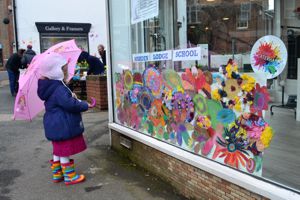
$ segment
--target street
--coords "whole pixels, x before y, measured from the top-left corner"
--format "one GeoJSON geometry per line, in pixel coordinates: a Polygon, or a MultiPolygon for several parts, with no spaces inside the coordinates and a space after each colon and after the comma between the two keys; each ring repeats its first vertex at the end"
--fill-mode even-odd
{"type": "Polygon", "coordinates": [[[170,199],[175,200],[184,198],[174,193],[173,189],[158,178],[138,167],[137,165],[122,157],[109,148],[109,142],[107,112],[100,112],[93,110],[87,112],[83,114],[85,126],[85,136],[88,146],[87,150],[74,156],[76,169],[77,173],[82,173],[86,175],[86,182],[79,184],[65,187],[64,183],[52,183],[50,166],[49,162],[52,150],[51,143],[45,139],[43,129],[41,114],[31,122],[23,121],[13,121],[12,116],[14,100],[9,93],[8,84],[0,85],[0,194],[0,200],[8,200],[75,199],[128,200],[143,199],[141,200],[154,199],[170,199]]]}

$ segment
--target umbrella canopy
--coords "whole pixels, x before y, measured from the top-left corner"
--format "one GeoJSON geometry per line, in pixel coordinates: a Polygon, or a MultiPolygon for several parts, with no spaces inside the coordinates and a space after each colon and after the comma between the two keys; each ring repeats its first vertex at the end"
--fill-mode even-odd
{"type": "Polygon", "coordinates": [[[30,64],[28,68],[24,73],[20,75],[19,82],[19,89],[18,93],[16,97],[14,109],[14,119],[27,120],[31,120],[39,113],[44,109],[44,102],[38,97],[37,92],[38,84],[38,80],[41,76],[39,71],[43,66],[43,60],[48,53],[54,52],[59,54],[65,58],[68,62],[68,81],[73,77],[75,70],[76,63],[81,51],[77,46],[74,40],[69,40],[55,45],[50,48],[42,54],[36,55],[30,64]]]}

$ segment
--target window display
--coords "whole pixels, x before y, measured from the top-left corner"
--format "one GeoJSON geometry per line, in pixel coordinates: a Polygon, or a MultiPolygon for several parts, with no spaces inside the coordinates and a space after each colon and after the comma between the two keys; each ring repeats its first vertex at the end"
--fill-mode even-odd
{"type": "MultiPolygon", "coordinates": [[[[132,13],[130,1],[120,2],[116,0],[110,0],[110,7],[115,8],[110,11],[111,52],[112,78],[114,110],[114,122],[136,131],[136,134],[145,134],[161,141],[251,175],[257,176],[298,189],[299,181],[287,181],[287,177],[291,177],[295,173],[287,173],[281,177],[279,170],[272,167],[283,157],[285,147],[296,153],[296,148],[281,145],[277,135],[282,133],[272,128],[270,117],[267,113],[272,96],[269,92],[270,84],[275,85],[274,78],[280,76],[281,80],[289,70],[289,45],[280,25],[287,4],[284,0],[279,2],[265,0],[249,1],[223,1],[219,0],[211,1],[202,0],[166,1],[158,1],[159,11],[154,17],[132,22],[132,13]],[[275,149],[279,146],[283,148],[280,153],[275,149]],[[267,165],[262,161],[269,156],[267,165]],[[273,39],[269,41],[265,36],[273,39]]],[[[293,163],[297,158],[296,154],[290,158],[289,162],[293,163]]],[[[281,163],[279,169],[288,167],[286,163],[281,163]]]]}

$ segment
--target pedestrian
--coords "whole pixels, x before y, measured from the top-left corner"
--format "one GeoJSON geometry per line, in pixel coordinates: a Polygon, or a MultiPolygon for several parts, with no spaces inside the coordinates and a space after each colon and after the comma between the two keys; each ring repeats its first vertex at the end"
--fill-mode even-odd
{"type": "Polygon", "coordinates": [[[10,91],[12,96],[16,96],[16,94],[18,91],[18,81],[20,73],[19,69],[21,68],[21,60],[25,50],[23,49],[19,49],[17,53],[12,54],[9,58],[6,64],[6,69],[8,73],[10,87],[10,91]]]}
{"type": "Polygon", "coordinates": [[[100,56],[100,58],[102,62],[104,65],[105,67],[106,65],[106,51],[104,45],[100,44],[99,46],[98,44],[98,52],[100,56]]]}
{"type": "Polygon", "coordinates": [[[99,60],[99,58],[90,55],[88,58],[87,62],[89,65],[89,69],[87,73],[89,75],[98,75],[102,74],[105,70],[104,68],[104,64],[99,60]]]}
{"type": "Polygon", "coordinates": [[[105,70],[104,68],[104,64],[100,61],[100,59],[96,57],[91,55],[87,52],[83,51],[80,55],[78,59],[78,62],[82,62],[86,61],[88,63],[89,67],[88,71],[87,72],[88,75],[98,75],[102,74],[105,70]]]}
{"type": "Polygon", "coordinates": [[[21,61],[22,65],[22,69],[26,69],[29,65],[36,54],[35,51],[32,50],[32,45],[28,44],[30,45],[27,45],[27,49],[24,54],[21,61]]]}
{"type": "Polygon", "coordinates": [[[64,180],[65,184],[67,185],[79,183],[85,180],[85,175],[79,175],[75,172],[74,165],[74,160],[69,157],[79,153],[86,149],[86,144],[83,136],[84,128],[81,115],[81,112],[87,111],[92,106],[88,103],[77,99],[76,95],[71,92],[65,84],[64,81],[67,77],[67,66],[68,64],[66,59],[57,53],[50,53],[42,60],[43,66],[40,70],[41,77],[38,81],[38,95],[45,103],[45,112],[43,120],[45,135],[48,140],[52,141],[53,151],[53,158],[50,162],[53,175],[53,182],[59,182],[64,180]]]}

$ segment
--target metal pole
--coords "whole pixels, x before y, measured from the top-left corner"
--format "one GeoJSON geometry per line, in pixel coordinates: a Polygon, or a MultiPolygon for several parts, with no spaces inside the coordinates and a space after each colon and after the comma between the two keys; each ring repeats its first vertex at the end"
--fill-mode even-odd
{"type": "Polygon", "coordinates": [[[17,52],[19,48],[18,39],[17,23],[16,10],[16,4],[15,0],[13,0],[13,19],[15,38],[15,42],[16,52],[17,52]]]}

